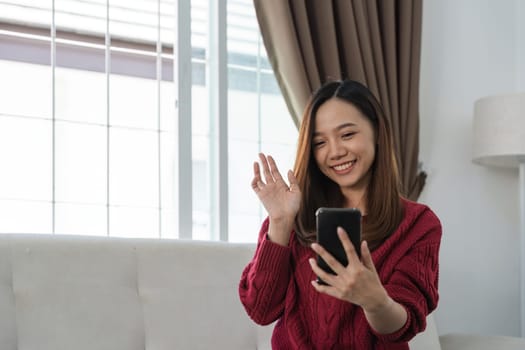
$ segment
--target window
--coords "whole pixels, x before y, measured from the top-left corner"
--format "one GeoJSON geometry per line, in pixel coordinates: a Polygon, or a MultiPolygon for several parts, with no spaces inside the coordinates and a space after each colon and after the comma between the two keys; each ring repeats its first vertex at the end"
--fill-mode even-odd
{"type": "Polygon", "coordinates": [[[292,167],[297,133],[275,81],[259,35],[252,2],[248,0],[229,0],[225,3],[212,0],[175,1],[171,0],[54,0],[0,0],[0,132],[0,228],[0,232],[58,233],[139,237],[218,239],[240,242],[255,241],[259,226],[265,214],[250,186],[252,166],[260,150],[274,155],[282,169],[292,167]],[[180,70],[186,62],[191,72],[180,70]]]}

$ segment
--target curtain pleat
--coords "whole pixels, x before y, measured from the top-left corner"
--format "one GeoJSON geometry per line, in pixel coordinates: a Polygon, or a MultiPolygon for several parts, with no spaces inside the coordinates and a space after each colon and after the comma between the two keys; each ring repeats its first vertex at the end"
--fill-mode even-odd
{"type": "Polygon", "coordinates": [[[398,42],[396,32],[396,19],[394,15],[396,10],[394,1],[381,1],[379,4],[380,22],[382,45],[385,57],[384,62],[386,83],[388,95],[388,103],[382,102],[385,106],[385,111],[390,115],[392,127],[394,135],[394,142],[396,146],[396,152],[401,153],[400,147],[401,143],[400,131],[400,127],[398,122],[399,118],[399,91],[398,86],[399,76],[397,50],[398,42]]]}
{"type": "Polygon", "coordinates": [[[405,157],[407,164],[404,169],[407,171],[405,183],[408,185],[407,194],[410,199],[417,199],[424,187],[426,177],[426,173],[420,171],[419,166],[419,96],[421,37],[422,25],[422,1],[413,1],[413,8],[411,40],[412,48],[410,55],[411,59],[410,72],[409,107],[407,115],[412,116],[409,121],[408,129],[413,131],[409,133],[409,140],[405,157]],[[415,178],[413,174],[418,174],[415,178]]]}
{"type": "Polygon", "coordinates": [[[310,2],[311,6],[310,13],[310,23],[312,23],[314,30],[314,47],[316,47],[321,83],[327,79],[340,79],[341,73],[341,62],[339,61],[337,35],[334,20],[332,2],[314,1],[316,2],[310,2]]]}
{"type": "Polygon", "coordinates": [[[292,1],[293,11],[295,15],[295,25],[297,29],[298,38],[299,45],[303,54],[303,58],[308,80],[308,89],[311,91],[320,84],[320,75],[318,69],[319,66],[317,62],[316,49],[313,45],[315,40],[313,39],[309,21],[308,12],[304,1],[292,1]]]}
{"type": "Polygon", "coordinates": [[[254,0],[257,16],[270,61],[294,122],[298,125],[309,96],[327,81],[349,78],[359,81],[368,86],[381,102],[392,125],[395,148],[398,156],[400,176],[404,195],[411,199],[417,199],[424,185],[426,174],[418,172],[419,136],[419,81],[422,11],[422,0],[305,0],[254,0]]]}
{"type": "Polygon", "coordinates": [[[295,28],[294,14],[288,2],[277,0],[268,0],[254,2],[257,17],[260,28],[272,34],[270,35],[262,33],[264,44],[266,48],[270,62],[275,72],[286,72],[286,74],[278,73],[275,74],[276,78],[295,125],[299,127],[301,114],[296,112],[303,109],[310,95],[313,90],[309,83],[307,74],[300,45],[297,39],[298,35],[295,28]]]}
{"type": "Polygon", "coordinates": [[[343,69],[344,74],[342,78],[350,78],[363,83],[367,81],[365,69],[364,56],[362,52],[357,27],[356,14],[354,10],[354,7],[350,1],[342,0],[338,0],[337,3],[338,31],[339,38],[339,46],[346,65],[343,69]]]}

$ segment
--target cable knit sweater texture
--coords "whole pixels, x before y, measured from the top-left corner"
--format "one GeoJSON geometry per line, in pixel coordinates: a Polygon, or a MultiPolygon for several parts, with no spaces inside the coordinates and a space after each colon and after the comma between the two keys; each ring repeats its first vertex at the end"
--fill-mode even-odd
{"type": "Polygon", "coordinates": [[[372,257],[381,280],[390,297],[406,308],[408,315],[406,324],[395,333],[384,335],[375,332],[368,323],[361,307],[317,292],[309,283],[316,278],[307,260],[315,255],[311,248],[300,245],[292,231],[289,247],[281,246],[265,239],[269,223],[268,219],[262,224],[254,257],[243,271],[239,287],[240,299],[248,314],[256,323],[264,325],[277,321],[272,336],[272,349],[277,350],[303,349],[307,350],[352,349],[362,350],[371,349],[408,349],[408,341],[426,328],[426,316],[436,308],[438,300],[438,257],[442,231],[440,221],[427,206],[404,200],[404,218],[394,233],[372,252],[372,257]]]}

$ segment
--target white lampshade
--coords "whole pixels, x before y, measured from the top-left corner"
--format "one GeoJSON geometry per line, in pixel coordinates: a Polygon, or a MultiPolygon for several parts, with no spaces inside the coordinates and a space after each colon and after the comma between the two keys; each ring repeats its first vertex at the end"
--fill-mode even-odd
{"type": "Polygon", "coordinates": [[[485,97],[475,101],[473,132],[473,162],[483,165],[505,167],[518,167],[520,163],[525,163],[525,93],[485,97]]]}

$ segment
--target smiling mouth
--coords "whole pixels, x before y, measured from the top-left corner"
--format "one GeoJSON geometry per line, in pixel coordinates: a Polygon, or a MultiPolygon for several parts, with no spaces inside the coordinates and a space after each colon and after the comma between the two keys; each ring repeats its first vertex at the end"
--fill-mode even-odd
{"type": "Polygon", "coordinates": [[[350,168],[355,164],[356,160],[355,160],[348,162],[334,166],[332,168],[337,171],[342,171],[346,170],[350,168]]]}

